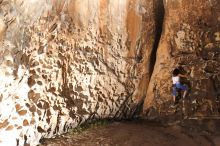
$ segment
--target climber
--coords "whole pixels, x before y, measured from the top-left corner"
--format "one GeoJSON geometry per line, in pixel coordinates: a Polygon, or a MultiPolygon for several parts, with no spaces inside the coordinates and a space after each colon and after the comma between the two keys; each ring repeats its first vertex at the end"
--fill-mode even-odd
{"type": "Polygon", "coordinates": [[[177,96],[181,96],[177,94],[180,94],[181,91],[184,91],[183,98],[184,100],[185,98],[188,90],[188,86],[185,85],[180,82],[180,77],[185,77],[185,78],[188,76],[181,74],[181,72],[179,68],[175,68],[177,69],[174,69],[172,74],[173,88],[173,98],[174,104],[178,103],[177,98],[176,100],[177,96]]]}

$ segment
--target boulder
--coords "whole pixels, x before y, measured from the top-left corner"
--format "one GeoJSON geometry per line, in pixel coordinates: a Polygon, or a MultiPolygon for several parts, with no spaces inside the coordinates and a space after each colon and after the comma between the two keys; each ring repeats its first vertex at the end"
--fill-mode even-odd
{"type": "Polygon", "coordinates": [[[144,105],[144,110],[146,114],[152,107],[156,108],[163,113],[167,113],[171,104],[164,104],[172,100],[172,72],[176,67],[181,67],[183,71],[188,77],[185,83],[190,88],[188,96],[185,100],[188,102],[188,106],[186,107],[188,116],[218,116],[220,89],[220,48],[219,34],[220,30],[220,1],[212,0],[207,1],[205,0],[167,0],[164,1],[165,15],[162,34],[157,53],[156,61],[153,73],[149,85],[144,105]]]}
{"type": "Polygon", "coordinates": [[[83,123],[96,119],[112,118],[117,119],[124,119],[131,118],[141,111],[141,106],[146,95],[147,86],[150,78],[149,72],[151,55],[153,48],[155,33],[155,4],[153,0],[113,0],[109,1],[103,0],[76,0],[72,1],[66,0],[51,0],[47,1],[43,0],[6,0],[1,1],[0,14],[4,21],[0,20],[0,34],[5,31],[4,43],[1,47],[0,56],[0,92],[1,96],[0,105],[0,145],[37,145],[42,138],[49,138],[55,135],[63,133],[83,123]],[[4,28],[7,24],[7,30],[4,28]]]}

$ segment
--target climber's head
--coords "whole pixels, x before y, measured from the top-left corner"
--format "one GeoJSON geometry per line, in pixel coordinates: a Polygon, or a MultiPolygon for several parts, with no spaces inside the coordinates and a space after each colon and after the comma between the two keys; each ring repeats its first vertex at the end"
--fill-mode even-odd
{"type": "Polygon", "coordinates": [[[180,70],[176,68],[175,70],[174,68],[172,75],[174,76],[178,76],[178,75],[180,72],[180,70]]]}

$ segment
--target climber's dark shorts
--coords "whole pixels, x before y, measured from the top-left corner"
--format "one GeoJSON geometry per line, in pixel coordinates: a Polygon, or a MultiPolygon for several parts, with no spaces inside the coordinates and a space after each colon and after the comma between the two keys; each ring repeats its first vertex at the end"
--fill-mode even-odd
{"type": "Polygon", "coordinates": [[[187,86],[180,83],[176,83],[178,84],[173,84],[173,96],[177,96],[177,90],[186,91],[188,90],[188,87],[187,86]]]}

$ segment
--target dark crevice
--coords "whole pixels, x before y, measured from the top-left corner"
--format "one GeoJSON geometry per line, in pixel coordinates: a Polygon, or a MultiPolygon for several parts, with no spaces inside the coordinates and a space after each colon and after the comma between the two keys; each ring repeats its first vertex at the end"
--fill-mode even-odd
{"type": "Polygon", "coordinates": [[[156,0],[155,4],[154,5],[154,15],[155,27],[155,31],[154,42],[152,51],[150,61],[150,65],[149,69],[150,77],[151,77],[153,72],[156,61],[156,55],[157,51],[160,41],[163,29],[163,25],[165,12],[163,0],[156,0]]]}
{"type": "MultiPolygon", "coordinates": [[[[163,31],[163,27],[165,12],[164,4],[163,0],[155,0],[154,4],[153,8],[154,7],[153,13],[154,13],[155,28],[154,37],[153,36],[154,40],[152,50],[151,55],[150,53],[149,68],[149,78],[150,80],[153,73],[156,61],[156,56],[157,52],[161,37],[163,31]]],[[[139,106],[140,109],[142,108],[143,109],[143,107],[144,99],[141,104],[139,106]]],[[[141,116],[143,111],[144,110],[141,110],[139,111],[138,111],[141,116]]]]}

